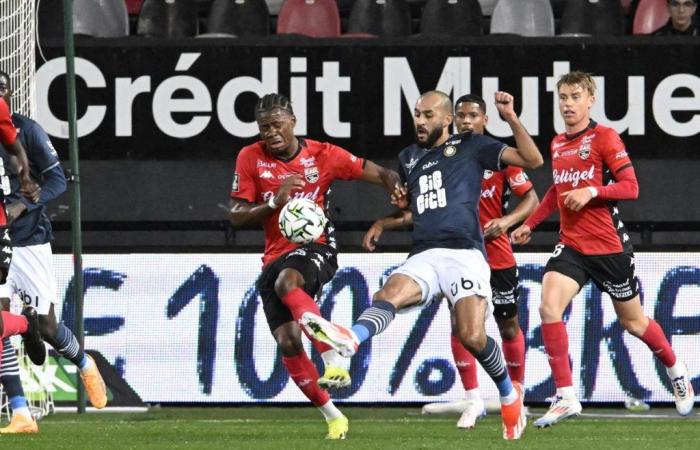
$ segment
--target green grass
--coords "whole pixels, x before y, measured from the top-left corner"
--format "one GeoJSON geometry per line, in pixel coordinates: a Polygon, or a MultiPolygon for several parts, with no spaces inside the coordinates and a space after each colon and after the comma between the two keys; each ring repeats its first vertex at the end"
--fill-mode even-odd
{"type": "Polygon", "coordinates": [[[138,414],[54,414],[41,421],[39,435],[0,436],[0,448],[27,449],[98,449],[272,449],[276,450],[334,448],[382,450],[387,449],[428,449],[451,450],[459,448],[480,449],[517,448],[558,450],[563,449],[599,450],[604,449],[638,450],[643,449],[700,449],[700,420],[695,419],[601,419],[581,417],[544,430],[537,430],[530,426],[520,442],[504,442],[501,437],[500,418],[492,415],[480,422],[475,430],[464,432],[456,429],[457,416],[420,416],[418,408],[342,408],[350,419],[350,431],[347,442],[324,441],[325,425],[318,412],[311,408],[243,407],[239,408],[164,408],[138,414]]]}

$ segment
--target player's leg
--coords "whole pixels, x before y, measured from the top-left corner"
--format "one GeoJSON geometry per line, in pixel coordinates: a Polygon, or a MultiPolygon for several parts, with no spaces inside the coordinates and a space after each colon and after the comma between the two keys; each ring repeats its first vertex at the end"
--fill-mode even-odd
{"type": "Polygon", "coordinates": [[[465,392],[464,409],[457,423],[457,427],[463,429],[470,429],[474,428],[476,421],[486,415],[486,410],[484,402],[480,395],[478,382],[476,360],[474,356],[462,343],[459,336],[456,320],[456,315],[454,309],[450,307],[451,329],[451,348],[456,367],[465,392]]]}
{"type": "Polygon", "coordinates": [[[502,341],[502,348],[508,372],[512,380],[524,385],[525,355],[525,342],[524,335],[520,327],[517,312],[518,288],[518,275],[516,266],[509,269],[493,270],[491,274],[491,284],[493,295],[494,315],[502,341]]]}
{"type": "Polygon", "coordinates": [[[371,306],[365,309],[352,327],[348,328],[330,322],[315,314],[307,313],[303,315],[301,323],[308,333],[318,340],[328,343],[343,356],[350,357],[355,354],[361,343],[384,331],[393,320],[398,310],[430,301],[437,292],[437,275],[429,262],[430,258],[430,250],[411,257],[400,267],[393,272],[381,289],[373,295],[373,302],[371,306]]]}
{"type": "Polygon", "coordinates": [[[534,422],[535,426],[539,428],[550,426],[568,417],[580,414],[582,408],[573,387],[572,375],[568,349],[568,334],[563,319],[563,314],[573,298],[588,279],[588,274],[583,268],[583,264],[579,255],[569,248],[558,245],[552,257],[547,264],[542,284],[542,300],[539,310],[542,323],[541,329],[549,364],[554,378],[556,389],[555,399],[546,414],[534,422]]]}

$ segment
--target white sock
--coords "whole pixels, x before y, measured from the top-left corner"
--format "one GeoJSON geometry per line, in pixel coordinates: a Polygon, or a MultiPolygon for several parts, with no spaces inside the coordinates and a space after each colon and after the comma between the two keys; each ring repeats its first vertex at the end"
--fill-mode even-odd
{"type": "Polygon", "coordinates": [[[558,396],[565,398],[576,398],[576,394],[574,389],[573,386],[567,386],[565,387],[559,388],[558,387],[556,392],[558,396]]]}
{"type": "Polygon", "coordinates": [[[678,359],[675,364],[671,367],[667,368],[667,373],[671,380],[685,375],[687,371],[685,364],[678,359]]]}
{"type": "Polygon", "coordinates": [[[482,401],[478,387],[474,389],[472,389],[465,391],[465,398],[466,400],[475,401],[482,401]]]}
{"type": "Polygon", "coordinates": [[[318,408],[324,417],[326,421],[329,421],[336,418],[344,416],[339,409],[338,410],[330,399],[327,403],[318,408]]]}
{"type": "Polygon", "coordinates": [[[322,359],[324,363],[325,367],[333,366],[336,367],[343,367],[344,358],[342,358],[340,354],[336,351],[331,349],[326,351],[321,354],[322,359]]]}
{"type": "Polygon", "coordinates": [[[519,399],[517,391],[514,387],[507,396],[500,396],[500,401],[502,405],[508,405],[512,404],[519,399]]]}
{"type": "Polygon", "coordinates": [[[16,415],[21,415],[25,417],[25,418],[32,419],[32,417],[31,413],[28,408],[29,407],[21,407],[13,409],[13,416],[16,415]]]}

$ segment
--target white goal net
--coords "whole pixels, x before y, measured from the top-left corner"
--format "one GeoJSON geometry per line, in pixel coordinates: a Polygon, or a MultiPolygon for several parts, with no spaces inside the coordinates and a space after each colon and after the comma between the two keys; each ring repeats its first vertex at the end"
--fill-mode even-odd
{"type": "Polygon", "coordinates": [[[14,92],[12,102],[12,110],[30,117],[34,116],[35,42],[35,25],[36,21],[34,0],[0,0],[0,70],[7,72],[10,76],[14,92]]]}

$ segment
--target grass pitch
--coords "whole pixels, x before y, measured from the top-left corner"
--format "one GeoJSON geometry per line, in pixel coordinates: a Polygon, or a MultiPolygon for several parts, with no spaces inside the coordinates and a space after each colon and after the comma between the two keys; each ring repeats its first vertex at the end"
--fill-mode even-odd
{"type": "MultiPolygon", "coordinates": [[[[483,449],[511,448],[542,449],[581,449],[590,450],[613,449],[633,450],[648,449],[700,449],[700,416],[694,414],[688,418],[643,418],[581,417],[569,420],[549,429],[537,430],[529,424],[522,440],[515,442],[502,441],[500,417],[490,415],[479,423],[476,429],[466,432],[456,429],[457,416],[421,416],[419,408],[342,408],[350,420],[350,432],[346,441],[323,441],[327,426],[315,408],[240,407],[236,408],[162,408],[136,414],[103,413],[82,415],[62,413],[52,415],[41,421],[39,435],[4,435],[0,437],[0,448],[29,449],[98,449],[272,449],[276,450],[337,448],[382,450],[387,449],[429,449],[450,450],[458,448],[483,449]]],[[[615,411],[603,410],[606,415],[615,411]]],[[[652,414],[660,412],[653,408],[652,414]]]]}

